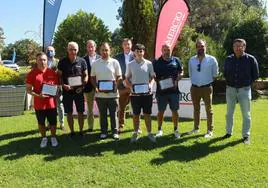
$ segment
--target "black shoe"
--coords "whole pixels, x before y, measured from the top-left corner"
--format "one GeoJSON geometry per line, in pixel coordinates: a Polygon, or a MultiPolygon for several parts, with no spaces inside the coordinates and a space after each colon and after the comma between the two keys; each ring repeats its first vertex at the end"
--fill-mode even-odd
{"type": "Polygon", "coordinates": [[[71,132],[70,135],[71,139],[72,138],[75,136],[75,132],[71,132]]]}
{"type": "Polygon", "coordinates": [[[84,133],[81,131],[80,130],[79,135],[82,139],[84,137],[84,133]]]}
{"type": "Polygon", "coordinates": [[[88,132],[91,132],[89,133],[93,132],[93,129],[88,129],[88,132]]]}
{"type": "Polygon", "coordinates": [[[250,144],[250,137],[243,137],[243,143],[246,144],[250,144]]]}
{"type": "Polygon", "coordinates": [[[225,134],[222,138],[222,139],[226,139],[231,137],[233,135],[226,133],[228,134],[225,134]]]}

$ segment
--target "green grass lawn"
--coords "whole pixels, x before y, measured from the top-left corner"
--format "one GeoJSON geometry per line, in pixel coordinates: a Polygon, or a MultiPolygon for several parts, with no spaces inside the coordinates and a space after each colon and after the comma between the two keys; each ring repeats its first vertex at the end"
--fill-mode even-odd
{"type": "MultiPolygon", "coordinates": [[[[250,145],[244,145],[241,141],[241,121],[240,108],[236,106],[234,135],[228,140],[219,140],[225,133],[225,120],[226,104],[214,104],[215,130],[215,136],[211,139],[202,138],[206,131],[206,121],[202,121],[200,134],[185,136],[177,140],[173,139],[171,122],[167,122],[164,126],[164,136],[157,140],[156,144],[150,143],[144,136],[135,144],[128,143],[132,132],[132,122],[129,117],[125,131],[121,136],[121,141],[115,142],[110,138],[104,141],[98,139],[99,129],[92,134],[88,134],[82,139],[77,136],[72,141],[64,131],[58,130],[59,147],[53,148],[49,145],[44,149],[39,149],[40,139],[34,113],[28,112],[21,116],[0,118],[0,187],[127,187],[226,187],[268,187],[268,122],[268,102],[267,98],[252,101],[252,137],[250,145]]],[[[193,128],[193,122],[185,120],[180,122],[180,132],[185,133],[193,128]]],[[[157,132],[157,123],[153,121],[154,132],[157,132]]],[[[142,121],[143,136],[147,135],[142,121]]],[[[94,126],[99,128],[98,121],[94,126]]]]}

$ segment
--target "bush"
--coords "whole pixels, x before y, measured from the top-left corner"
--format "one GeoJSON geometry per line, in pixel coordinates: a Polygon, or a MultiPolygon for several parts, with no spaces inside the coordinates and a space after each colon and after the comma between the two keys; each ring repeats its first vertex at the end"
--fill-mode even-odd
{"type": "Polygon", "coordinates": [[[0,66],[0,85],[19,85],[24,84],[24,80],[20,77],[20,74],[16,72],[11,69],[7,68],[3,66],[0,66]]]}

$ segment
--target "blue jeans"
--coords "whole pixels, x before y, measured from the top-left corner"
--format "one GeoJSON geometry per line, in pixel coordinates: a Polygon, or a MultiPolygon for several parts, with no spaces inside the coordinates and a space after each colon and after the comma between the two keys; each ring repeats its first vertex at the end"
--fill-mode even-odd
{"type": "Polygon", "coordinates": [[[233,116],[237,100],[240,106],[243,119],[242,130],[242,137],[247,137],[250,135],[251,119],[250,108],[251,110],[251,88],[250,86],[241,88],[235,88],[228,86],[226,86],[226,97],[227,105],[226,124],[226,131],[228,134],[232,134],[233,130],[233,116]]]}

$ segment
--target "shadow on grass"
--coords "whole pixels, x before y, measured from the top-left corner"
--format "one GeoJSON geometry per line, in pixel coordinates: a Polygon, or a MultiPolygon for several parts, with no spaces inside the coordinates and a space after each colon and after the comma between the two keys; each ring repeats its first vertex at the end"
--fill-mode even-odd
{"type": "MultiPolygon", "coordinates": [[[[10,141],[8,144],[0,146],[0,156],[7,160],[16,160],[29,155],[43,155],[45,161],[53,161],[64,157],[77,156],[100,157],[104,156],[106,152],[112,151],[116,155],[121,155],[128,154],[135,151],[149,151],[171,145],[176,145],[160,153],[164,157],[152,160],[152,164],[161,164],[172,160],[185,161],[189,161],[204,157],[211,153],[217,152],[227,147],[237,145],[241,140],[229,143],[225,145],[209,147],[210,145],[220,140],[220,138],[215,138],[208,141],[209,142],[195,144],[191,146],[187,146],[179,145],[184,142],[202,137],[203,135],[186,136],[175,140],[173,134],[167,135],[157,139],[157,143],[151,143],[146,136],[140,138],[137,143],[130,143],[130,138],[124,138],[118,141],[115,141],[111,138],[101,141],[99,139],[99,133],[95,132],[90,134],[87,134],[82,138],[77,135],[72,139],[66,134],[58,136],[59,145],[55,148],[51,147],[50,140],[48,143],[48,147],[44,149],[39,148],[40,141],[40,137],[23,138],[14,141],[10,141]]],[[[5,138],[12,138],[36,133],[36,130],[8,135],[3,135],[2,139],[5,138]]]]}
{"type": "Polygon", "coordinates": [[[11,139],[19,137],[25,137],[31,135],[33,135],[40,132],[37,130],[30,130],[32,131],[19,132],[6,134],[0,135],[0,141],[4,140],[11,139]]]}
{"type": "Polygon", "coordinates": [[[157,165],[161,165],[170,161],[173,161],[188,162],[202,158],[207,156],[207,155],[215,153],[220,151],[228,147],[231,147],[236,145],[242,143],[242,139],[237,140],[230,142],[227,143],[223,145],[213,146],[209,146],[214,143],[222,140],[222,138],[218,137],[219,138],[214,138],[209,140],[208,142],[202,143],[197,143],[193,145],[189,146],[185,146],[181,145],[177,146],[174,146],[160,153],[163,156],[160,158],[152,159],[151,164],[157,165]]]}

